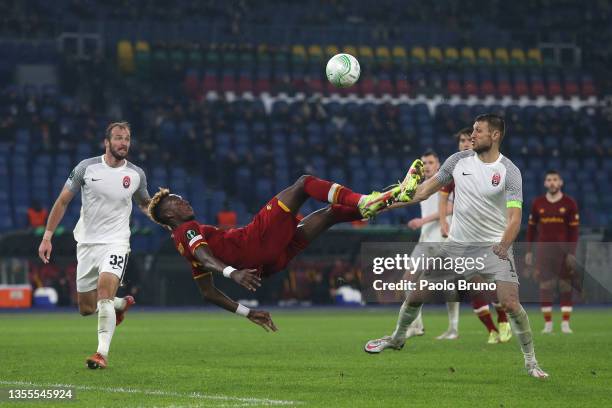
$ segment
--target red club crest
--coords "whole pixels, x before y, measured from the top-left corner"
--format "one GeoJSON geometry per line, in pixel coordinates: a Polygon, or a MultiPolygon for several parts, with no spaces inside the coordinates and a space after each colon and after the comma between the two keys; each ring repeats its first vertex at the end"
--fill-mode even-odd
{"type": "Polygon", "coordinates": [[[125,176],[123,179],[123,187],[127,189],[128,188],[130,187],[131,181],[130,177],[129,176],[125,176]]]}
{"type": "Polygon", "coordinates": [[[501,178],[500,174],[499,172],[495,172],[492,177],[491,182],[494,187],[498,186],[500,182],[501,178]]]}

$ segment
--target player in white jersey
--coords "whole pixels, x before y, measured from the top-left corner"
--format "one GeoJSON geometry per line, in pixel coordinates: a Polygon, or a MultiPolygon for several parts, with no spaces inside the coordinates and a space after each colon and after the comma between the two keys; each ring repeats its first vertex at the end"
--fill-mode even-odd
{"type": "Polygon", "coordinates": [[[77,165],[68,178],[49,215],[45,233],[39,248],[39,255],[45,264],[49,262],[52,249],[51,237],[64,215],[67,207],[74,195],[81,191],[82,206],[79,220],[74,230],[74,237],[77,242],[77,293],[79,312],[84,316],[98,312],[98,351],[87,359],[87,366],[93,369],[106,367],[110,344],[115,328],[123,319],[128,308],[135,303],[133,297],[117,298],[115,296],[126,269],[130,247],[130,229],[129,222],[132,209],[132,198],[142,211],[148,215],[147,207],[150,201],[145,174],[141,169],[126,160],[130,145],[130,128],[128,122],[114,122],[107,127],[105,135],[105,151],[104,155],[84,160],[77,165]]]}
{"type": "MultiPolygon", "coordinates": [[[[421,217],[412,219],[408,223],[408,227],[414,230],[421,228],[419,239],[419,243],[423,243],[426,245],[416,245],[410,257],[415,258],[428,253],[436,247],[432,244],[442,242],[446,239],[442,236],[439,220],[439,210],[438,206],[439,194],[433,194],[428,198],[420,202],[421,213],[421,217]]],[[[453,301],[448,301],[447,305],[449,320],[449,326],[447,331],[435,339],[454,339],[458,338],[458,322],[459,302],[453,301]]],[[[427,150],[422,156],[423,167],[425,180],[429,179],[436,174],[440,166],[438,155],[431,150],[427,150]]],[[[424,326],[422,320],[422,314],[421,312],[415,321],[411,324],[406,333],[406,337],[419,336],[424,334],[424,326]]]]}
{"type": "MultiPolygon", "coordinates": [[[[476,117],[471,137],[474,149],[456,153],[448,158],[435,176],[420,184],[413,198],[398,196],[399,201],[414,203],[423,201],[453,180],[455,184],[455,197],[452,222],[449,233],[449,241],[441,246],[440,256],[451,259],[479,257],[484,260],[484,268],[468,270],[464,275],[467,281],[478,275],[486,280],[495,282],[498,299],[509,315],[513,332],[520,344],[528,374],[537,378],[547,378],[548,374],[540,368],[535,356],[532,332],[527,315],[519,300],[518,278],[514,265],[512,245],[520,229],[522,210],[522,183],[520,171],[511,161],[500,153],[499,148],[505,132],[504,119],[494,113],[476,117]]],[[[406,330],[419,314],[424,300],[425,293],[413,291],[402,305],[398,327],[392,336],[379,339],[381,349],[389,348],[400,349],[404,346],[406,330]]]]}

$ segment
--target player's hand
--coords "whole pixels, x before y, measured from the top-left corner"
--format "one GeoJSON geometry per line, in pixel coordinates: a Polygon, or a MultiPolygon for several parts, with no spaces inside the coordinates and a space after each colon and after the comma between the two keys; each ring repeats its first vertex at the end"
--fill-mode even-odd
{"type": "Polygon", "coordinates": [[[230,275],[231,279],[242,286],[251,291],[256,291],[261,285],[261,279],[257,270],[255,269],[244,269],[233,271],[230,275]]]}
{"type": "Polygon", "coordinates": [[[493,251],[500,259],[504,260],[508,259],[508,247],[505,245],[500,243],[494,246],[493,247],[493,251]]]}
{"type": "Polygon", "coordinates": [[[449,226],[447,221],[445,220],[441,222],[440,223],[440,230],[443,238],[447,238],[449,234],[449,226]]]}
{"type": "Polygon", "coordinates": [[[265,311],[251,310],[248,315],[247,318],[254,323],[260,326],[268,332],[271,331],[275,332],[278,330],[271,318],[270,313],[265,311]]]}
{"type": "Polygon", "coordinates": [[[44,239],[43,239],[40,244],[38,251],[39,256],[40,258],[45,264],[49,263],[50,257],[52,250],[52,245],[50,240],[44,239]]]}
{"type": "Polygon", "coordinates": [[[532,266],[533,264],[533,253],[531,252],[527,252],[525,255],[525,264],[528,266],[532,266]]]}
{"type": "Polygon", "coordinates": [[[411,220],[407,224],[409,228],[410,228],[413,230],[420,229],[423,224],[422,218],[415,218],[411,220]]]}

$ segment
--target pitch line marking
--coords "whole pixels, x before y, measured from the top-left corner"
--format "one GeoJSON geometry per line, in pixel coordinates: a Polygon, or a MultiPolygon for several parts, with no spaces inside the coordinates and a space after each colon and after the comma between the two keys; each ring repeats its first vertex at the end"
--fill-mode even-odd
{"type": "Polygon", "coordinates": [[[0,384],[5,385],[16,385],[38,387],[54,387],[73,388],[77,390],[92,391],[100,391],[116,393],[141,394],[148,395],[170,397],[192,398],[197,399],[234,402],[241,402],[247,404],[256,404],[272,406],[285,406],[302,404],[298,401],[266,399],[265,398],[237,397],[222,395],[208,395],[197,392],[185,393],[157,390],[151,390],[123,387],[100,387],[83,385],[65,384],[43,384],[24,381],[12,381],[0,380],[0,384]]]}

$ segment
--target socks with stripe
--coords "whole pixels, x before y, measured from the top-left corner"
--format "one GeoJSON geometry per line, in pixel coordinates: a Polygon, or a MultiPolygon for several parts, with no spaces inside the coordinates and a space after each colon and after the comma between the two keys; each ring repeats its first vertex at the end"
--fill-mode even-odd
{"type": "Polygon", "coordinates": [[[98,347],[97,352],[106,357],[108,356],[111,341],[116,325],[116,317],[114,304],[114,300],[108,299],[102,299],[97,302],[98,308],[98,347]]]}
{"type": "Polygon", "coordinates": [[[339,184],[320,179],[313,176],[307,176],[304,182],[304,191],[311,197],[319,201],[326,202],[333,204],[339,204],[351,207],[357,207],[363,195],[356,193],[349,189],[339,184]]]}
{"type": "Polygon", "coordinates": [[[540,299],[541,311],[543,315],[545,322],[552,322],[552,290],[548,289],[540,289],[540,299]]]}
{"type": "Polygon", "coordinates": [[[487,302],[483,298],[481,295],[472,295],[472,305],[474,312],[489,332],[493,331],[498,332],[498,330],[493,321],[491,315],[489,311],[489,306],[487,302]]]}
{"type": "Polygon", "coordinates": [[[560,292],[560,307],[562,314],[562,321],[569,321],[570,319],[573,308],[572,295],[572,291],[566,292],[560,292]]]}
{"type": "Polygon", "coordinates": [[[363,219],[363,217],[360,212],[356,207],[351,207],[343,205],[337,204],[332,204],[331,209],[334,219],[335,223],[350,222],[355,221],[363,219]]]}
{"type": "Polygon", "coordinates": [[[508,322],[508,320],[507,315],[505,311],[502,307],[500,303],[494,302],[493,301],[493,306],[495,307],[497,315],[497,323],[504,323],[508,322]]]}

